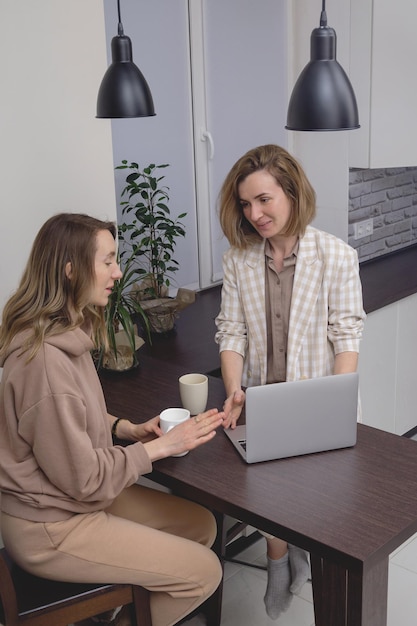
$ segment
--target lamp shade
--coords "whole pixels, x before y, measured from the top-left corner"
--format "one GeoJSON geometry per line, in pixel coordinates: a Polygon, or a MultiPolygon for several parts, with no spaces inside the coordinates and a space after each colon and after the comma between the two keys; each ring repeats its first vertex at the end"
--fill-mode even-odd
{"type": "Polygon", "coordinates": [[[118,35],[111,40],[112,63],[107,70],[100,85],[97,102],[97,118],[127,118],[155,116],[153,100],[149,87],[142,73],[132,60],[132,46],[130,38],[124,35],[118,35]]]}
{"type": "Polygon", "coordinates": [[[350,130],[359,128],[358,109],[354,92],[348,77],[340,64],[336,61],[336,34],[333,28],[321,26],[313,30],[310,41],[311,59],[300,75],[294,87],[289,103],[286,128],[290,130],[311,131],[327,131],[350,130]]]}

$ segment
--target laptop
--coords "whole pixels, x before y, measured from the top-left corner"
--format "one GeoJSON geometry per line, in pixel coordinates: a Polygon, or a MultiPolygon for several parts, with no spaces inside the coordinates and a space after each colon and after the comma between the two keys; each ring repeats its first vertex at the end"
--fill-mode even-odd
{"type": "Polygon", "coordinates": [[[246,425],[239,425],[233,430],[228,428],[224,431],[244,460],[249,463],[278,459],[354,446],[356,442],[357,432],[358,388],[358,372],[326,376],[312,379],[250,387],[246,388],[246,425]]]}

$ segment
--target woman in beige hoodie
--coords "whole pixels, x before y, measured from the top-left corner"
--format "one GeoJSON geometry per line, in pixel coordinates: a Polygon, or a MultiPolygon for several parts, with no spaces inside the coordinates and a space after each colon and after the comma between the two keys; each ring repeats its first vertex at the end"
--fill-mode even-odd
{"type": "Polygon", "coordinates": [[[30,572],[46,578],[69,581],[138,584],[151,590],[151,611],[154,626],[172,625],[192,611],[214,592],[221,579],[221,565],[210,548],[217,533],[213,515],[202,507],[171,495],[137,485],[138,477],[151,471],[153,461],[194,448],[210,440],[223,421],[223,414],[212,409],[180,425],[163,435],[159,427],[159,416],[137,425],[108,414],[100,384],[90,352],[105,341],[104,309],[115,281],[122,276],[117,262],[114,224],[80,214],[58,214],[47,221],[36,236],[27,266],[18,289],[5,305],[0,332],[0,365],[3,369],[0,391],[0,457],[1,531],[4,543],[14,560],[30,572]],[[113,445],[112,435],[119,437],[134,442],[126,447],[113,445]]]}

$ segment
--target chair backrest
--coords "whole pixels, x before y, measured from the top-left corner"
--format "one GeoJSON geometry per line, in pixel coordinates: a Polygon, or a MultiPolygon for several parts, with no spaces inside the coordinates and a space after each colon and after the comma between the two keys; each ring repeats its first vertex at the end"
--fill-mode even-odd
{"type": "Polygon", "coordinates": [[[27,573],[14,563],[4,548],[0,552],[0,622],[6,626],[18,626],[23,623],[29,626],[43,626],[47,623],[62,626],[88,618],[121,605],[132,604],[132,618],[137,626],[152,626],[150,610],[150,593],[145,589],[136,585],[68,583],[44,579],[27,573]]]}

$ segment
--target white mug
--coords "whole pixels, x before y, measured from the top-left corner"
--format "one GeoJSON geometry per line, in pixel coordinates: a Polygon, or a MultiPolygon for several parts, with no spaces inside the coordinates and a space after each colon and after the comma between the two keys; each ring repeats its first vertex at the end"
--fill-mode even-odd
{"type": "MultiPolygon", "coordinates": [[[[160,413],[160,427],[163,433],[166,433],[177,425],[190,418],[190,411],[186,409],[182,408],[167,408],[160,413]]],[[[171,456],[179,457],[184,456],[189,452],[185,450],[185,452],[171,456]]]]}
{"type": "Polygon", "coordinates": [[[197,373],[184,374],[179,379],[179,389],[181,400],[183,407],[189,410],[191,415],[196,415],[205,411],[206,409],[208,397],[208,378],[206,375],[197,373]]]}

